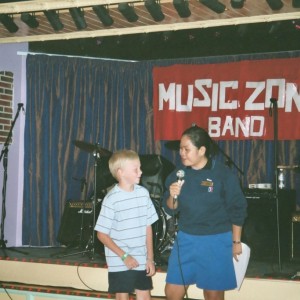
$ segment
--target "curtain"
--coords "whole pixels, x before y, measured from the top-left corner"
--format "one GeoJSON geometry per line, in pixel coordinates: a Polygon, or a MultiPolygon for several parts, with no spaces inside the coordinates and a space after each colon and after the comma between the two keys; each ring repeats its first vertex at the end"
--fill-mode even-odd
{"type": "MultiPolygon", "coordinates": [[[[95,186],[95,175],[106,171],[94,163],[96,159],[93,149],[101,149],[100,154],[105,161],[107,154],[125,148],[134,150],[141,154],[160,154],[175,164],[179,161],[178,150],[166,148],[166,141],[155,142],[153,128],[152,87],[152,67],[179,63],[202,63],[234,61],[234,60],[267,58],[265,54],[260,56],[236,56],[137,62],[114,61],[88,58],[50,56],[42,55],[27,55],[27,99],[25,131],[24,195],[23,216],[23,245],[38,246],[55,246],[59,244],[57,238],[65,205],[69,200],[81,200],[93,194],[95,186]],[[82,186],[83,180],[87,183],[84,190],[82,186]],[[78,141],[89,147],[83,147],[78,141]]],[[[218,159],[223,160],[239,175],[242,187],[247,187],[249,183],[274,183],[274,141],[221,141],[217,143],[225,155],[220,152],[218,159]]],[[[279,163],[283,165],[299,165],[300,141],[284,141],[278,143],[279,163]]],[[[294,188],[297,181],[298,173],[291,170],[287,170],[287,188],[294,188]]],[[[299,53],[281,53],[276,56],[285,56],[299,55],[299,53]]]]}

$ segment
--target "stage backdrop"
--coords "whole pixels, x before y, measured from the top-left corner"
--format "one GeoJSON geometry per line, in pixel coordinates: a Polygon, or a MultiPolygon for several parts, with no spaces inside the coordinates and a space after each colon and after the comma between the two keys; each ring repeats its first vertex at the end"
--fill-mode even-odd
{"type": "MultiPolygon", "coordinates": [[[[153,67],[169,67],[180,64],[185,68],[213,64],[217,67],[219,63],[230,68],[230,63],[247,60],[250,65],[252,60],[277,58],[300,57],[299,53],[288,52],[275,55],[218,57],[139,62],[112,61],[88,58],[65,57],[38,55],[27,55],[27,99],[25,133],[23,229],[23,245],[48,246],[58,245],[57,238],[66,202],[90,197],[94,189],[95,159],[90,147],[78,147],[78,141],[103,149],[101,156],[106,159],[106,153],[129,147],[141,154],[160,154],[174,163],[178,162],[178,149],[169,146],[166,140],[154,140],[153,98],[153,67]]],[[[219,140],[218,144],[226,155],[221,153],[218,158],[228,163],[239,176],[243,188],[250,183],[274,182],[274,143],[270,140],[261,140],[253,138],[248,140],[219,140]]],[[[300,146],[298,140],[288,140],[279,142],[278,148],[279,164],[294,165],[299,163],[300,146]]],[[[171,123],[163,117],[155,121],[165,127],[164,131],[179,132],[169,138],[179,139],[181,129],[179,117],[171,123]]],[[[287,171],[287,187],[295,187],[297,173],[293,171],[287,171]]],[[[97,172],[104,172],[101,166],[97,166],[97,172]]],[[[191,119],[186,126],[195,121],[191,119]]],[[[239,81],[239,76],[232,79],[239,81]]],[[[298,120],[293,120],[296,126],[298,120]]]]}
{"type": "Polygon", "coordinates": [[[219,140],[259,139],[270,140],[274,139],[274,131],[278,125],[278,139],[283,140],[295,140],[300,138],[300,68],[300,58],[286,58],[282,59],[246,60],[237,62],[204,64],[200,65],[175,65],[167,67],[155,67],[153,71],[154,91],[153,96],[155,140],[179,139],[182,131],[193,123],[205,128],[209,131],[210,136],[219,140]]]}

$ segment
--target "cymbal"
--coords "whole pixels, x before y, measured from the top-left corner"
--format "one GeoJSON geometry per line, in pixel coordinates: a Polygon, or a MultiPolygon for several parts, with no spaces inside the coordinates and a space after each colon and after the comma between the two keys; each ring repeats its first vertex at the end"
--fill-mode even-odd
{"type": "Polygon", "coordinates": [[[165,145],[168,149],[173,150],[174,150],[178,151],[180,148],[180,140],[171,140],[173,141],[169,141],[165,143],[165,145]]]}
{"type": "Polygon", "coordinates": [[[73,144],[80,149],[84,151],[92,153],[95,152],[101,153],[99,154],[105,156],[109,156],[113,153],[110,151],[100,147],[98,144],[94,144],[82,141],[77,140],[73,140],[73,144]]]}

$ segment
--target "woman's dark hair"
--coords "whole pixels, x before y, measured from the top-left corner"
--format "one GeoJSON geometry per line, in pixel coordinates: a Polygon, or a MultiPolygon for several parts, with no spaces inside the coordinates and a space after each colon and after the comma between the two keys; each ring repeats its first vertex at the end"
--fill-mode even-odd
{"type": "Polygon", "coordinates": [[[215,143],[211,138],[207,132],[207,131],[202,128],[195,125],[187,129],[183,132],[182,136],[188,136],[194,146],[196,146],[199,150],[203,145],[206,149],[206,154],[205,152],[206,157],[210,158],[216,155],[217,150],[216,147],[215,143]]]}

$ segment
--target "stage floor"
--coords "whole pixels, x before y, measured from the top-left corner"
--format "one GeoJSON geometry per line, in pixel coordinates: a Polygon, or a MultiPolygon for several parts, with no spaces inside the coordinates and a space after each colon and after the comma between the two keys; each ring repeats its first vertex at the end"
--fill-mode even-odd
{"type": "MultiPolygon", "coordinates": [[[[87,266],[91,265],[106,268],[106,263],[103,251],[102,249],[94,249],[74,247],[14,247],[10,248],[0,249],[0,260],[47,263],[51,264],[72,265],[76,265],[81,264],[87,266]]],[[[288,280],[300,280],[300,257],[296,257],[293,259],[281,259],[281,261],[276,255],[261,259],[251,257],[249,263],[246,274],[246,277],[251,278],[269,278],[274,276],[288,280]]],[[[161,272],[166,272],[169,249],[156,257],[157,270],[161,272]]]]}
{"type": "MultiPolygon", "coordinates": [[[[0,249],[0,282],[6,286],[15,289],[19,289],[21,284],[25,285],[32,290],[36,289],[41,290],[41,287],[52,286],[48,290],[52,293],[53,288],[62,293],[72,293],[77,294],[81,291],[88,290],[86,294],[91,295],[91,290],[96,297],[103,296],[107,289],[107,271],[105,258],[103,253],[103,249],[87,249],[59,247],[19,247],[15,248],[10,248],[0,249]]],[[[240,291],[229,291],[226,299],[251,300],[295,300],[299,299],[300,291],[300,259],[295,257],[292,261],[288,259],[280,262],[277,257],[269,257],[262,260],[250,258],[245,280],[240,291]]],[[[157,272],[153,279],[154,289],[151,294],[155,297],[160,297],[164,298],[164,283],[169,250],[161,254],[156,258],[157,264],[157,272]]],[[[189,299],[203,299],[203,292],[191,286],[189,299]]],[[[20,288],[24,289],[24,285],[20,288]]]]}

